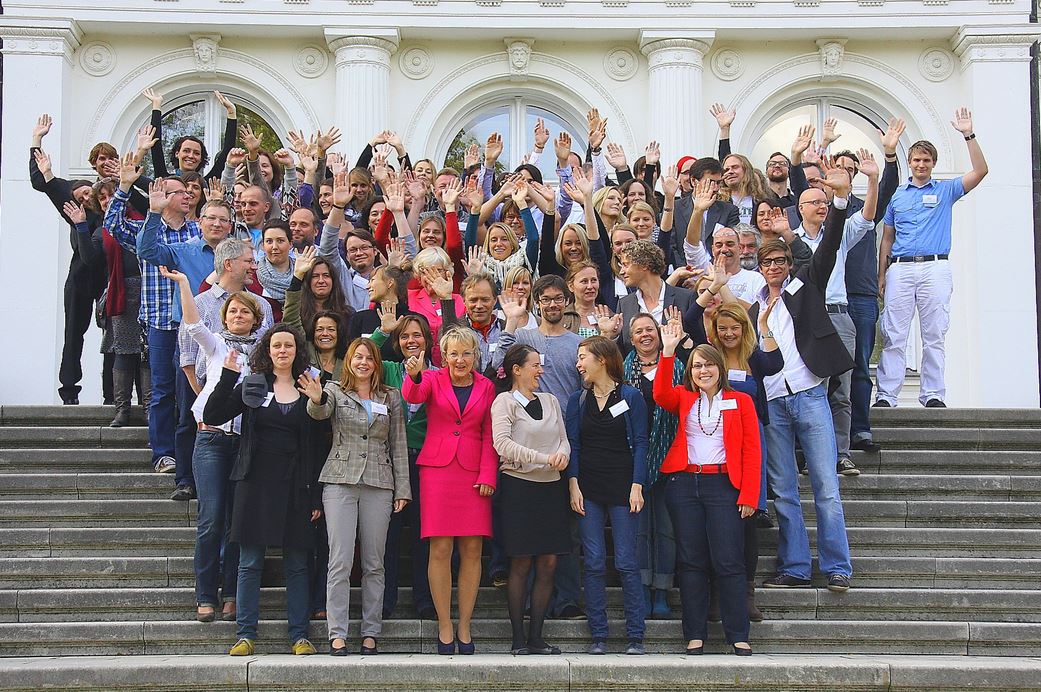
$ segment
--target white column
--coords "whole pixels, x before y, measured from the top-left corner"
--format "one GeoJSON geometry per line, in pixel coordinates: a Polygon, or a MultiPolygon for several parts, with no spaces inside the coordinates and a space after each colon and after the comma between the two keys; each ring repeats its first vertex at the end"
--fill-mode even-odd
{"type": "Polygon", "coordinates": [[[389,127],[390,57],[397,49],[399,38],[397,29],[342,29],[326,28],[325,33],[329,47],[335,54],[336,83],[335,104],[335,120],[342,133],[341,151],[345,152],[352,164],[369,140],[378,132],[389,127]]]}
{"type": "Polygon", "coordinates": [[[703,60],[714,38],[714,32],[678,32],[645,30],[641,33],[640,44],[642,52],[647,56],[649,71],[649,91],[647,99],[649,130],[646,134],[645,140],[657,139],[661,147],[663,164],[670,165],[685,155],[706,156],[702,141],[700,124],[705,118],[702,93],[703,60]]]}
{"type": "MultiPolygon", "coordinates": [[[[979,186],[954,208],[955,225],[952,252],[955,274],[955,301],[947,344],[949,354],[946,371],[950,404],[990,407],[1037,407],[1039,402],[1038,381],[1038,338],[1035,288],[1036,260],[1032,202],[1032,165],[1030,133],[1038,124],[1031,121],[1029,51],[1038,29],[1027,27],[965,27],[951,42],[961,61],[965,88],[963,104],[973,111],[974,129],[989,166],[989,174],[979,186]],[[959,303],[968,307],[968,313],[958,311],[959,303]]],[[[961,170],[971,168],[961,135],[953,132],[955,155],[961,170]]]]}
{"type": "MultiPolygon", "coordinates": [[[[75,149],[69,141],[70,120],[77,115],[70,90],[73,51],[79,46],[81,33],[74,23],[67,21],[32,21],[0,17],[0,36],[3,40],[3,139],[0,154],[0,200],[0,296],[0,324],[7,325],[0,345],[0,404],[57,404],[57,375],[64,338],[63,288],[71,258],[70,231],[45,196],[30,188],[28,162],[32,128],[40,114],[49,113],[55,122],[42,144],[51,157],[55,174],[66,178],[71,166],[86,165],[70,159],[75,149]]],[[[98,329],[91,328],[84,348],[81,402],[100,403],[101,360],[98,351],[98,329]]]]}

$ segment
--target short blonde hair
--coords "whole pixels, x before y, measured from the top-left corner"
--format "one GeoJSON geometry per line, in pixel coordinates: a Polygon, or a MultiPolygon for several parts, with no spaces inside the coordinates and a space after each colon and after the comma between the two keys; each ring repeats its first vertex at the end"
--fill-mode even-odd
{"type": "Polygon", "coordinates": [[[447,269],[451,272],[453,269],[453,264],[451,258],[443,248],[437,247],[428,247],[419,252],[413,262],[413,271],[417,274],[421,274],[429,269],[438,269],[442,268],[447,269]]]}
{"type": "Polygon", "coordinates": [[[480,367],[481,355],[480,344],[476,333],[472,328],[457,325],[451,327],[445,331],[440,338],[439,343],[439,348],[443,358],[447,352],[450,345],[456,343],[463,345],[466,349],[472,349],[475,354],[474,371],[479,371],[480,367]]]}
{"type": "Polygon", "coordinates": [[[584,256],[587,261],[591,258],[588,239],[585,228],[579,224],[572,223],[566,225],[560,229],[555,242],[555,256],[557,263],[566,268],[568,266],[563,253],[563,241],[566,231],[571,230],[575,232],[583,249],[584,256]]]}
{"type": "Polygon", "coordinates": [[[644,212],[651,216],[652,219],[656,220],[657,216],[656,212],[652,206],[646,202],[642,201],[636,201],[631,205],[625,218],[630,219],[635,212],[640,211],[644,212]]]}
{"type": "Polygon", "coordinates": [[[258,301],[253,295],[247,291],[243,290],[228,295],[223,304],[220,311],[221,321],[226,328],[226,315],[232,301],[238,302],[249,310],[254,315],[254,324],[252,332],[259,328],[265,318],[258,301]]]}

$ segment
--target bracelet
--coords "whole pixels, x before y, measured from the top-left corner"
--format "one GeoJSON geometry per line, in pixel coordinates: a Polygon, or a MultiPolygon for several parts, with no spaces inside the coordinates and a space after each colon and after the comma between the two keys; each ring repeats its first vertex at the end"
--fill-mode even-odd
{"type": "Polygon", "coordinates": [[[341,210],[341,211],[346,209],[346,205],[342,206],[341,206],[333,204],[332,205],[333,208],[341,210]]]}
{"type": "Polygon", "coordinates": [[[670,213],[674,211],[674,209],[672,208],[663,208],[663,213],[670,213]]]}
{"type": "Polygon", "coordinates": [[[711,289],[711,287],[705,290],[712,296],[718,295],[718,291],[714,292],[711,289]]]}
{"type": "Polygon", "coordinates": [[[897,159],[896,153],[892,155],[885,155],[885,157],[884,157],[886,161],[896,161],[897,159]]]}
{"type": "Polygon", "coordinates": [[[976,137],[975,133],[973,133],[969,135],[964,137],[965,141],[970,141],[976,138],[976,137]]]}

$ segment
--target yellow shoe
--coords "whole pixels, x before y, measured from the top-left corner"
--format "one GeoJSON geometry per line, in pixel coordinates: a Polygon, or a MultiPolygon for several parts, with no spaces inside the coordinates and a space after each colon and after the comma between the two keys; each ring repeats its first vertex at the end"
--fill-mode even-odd
{"type": "Polygon", "coordinates": [[[255,651],[255,648],[253,640],[244,638],[238,640],[234,646],[229,650],[229,655],[234,656],[247,656],[254,655],[255,651]]]}
{"type": "Polygon", "coordinates": [[[292,653],[295,655],[312,655],[317,653],[315,648],[308,639],[302,638],[293,643],[292,648],[292,653]]]}

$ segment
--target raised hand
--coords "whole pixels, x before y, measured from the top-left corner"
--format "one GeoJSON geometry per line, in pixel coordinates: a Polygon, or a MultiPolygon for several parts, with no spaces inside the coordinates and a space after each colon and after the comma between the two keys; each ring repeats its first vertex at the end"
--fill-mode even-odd
{"type": "Polygon", "coordinates": [[[341,134],[337,127],[333,126],[323,133],[320,129],[316,134],[315,139],[315,144],[318,149],[317,155],[319,158],[327,153],[330,149],[341,141],[341,134]]]}
{"type": "Polygon", "coordinates": [[[899,141],[905,130],[906,126],[904,120],[897,118],[891,118],[888,123],[887,130],[880,135],[881,143],[884,152],[886,156],[891,156],[895,155],[899,141]]]}
{"type": "Polygon", "coordinates": [[[791,231],[789,220],[783,209],[776,207],[770,210],[765,230],[769,230],[777,236],[784,236],[791,231]]]}
{"type": "Polygon", "coordinates": [[[302,134],[291,130],[287,134],[287,138],[290,144],[289,149],[299,154],[302,154],[306,152],[308,147],[308,142],[304,138],[302,134]]]}
{"type": "Polygon", "coordinates": [[[534,132],[534,146],[537,151],[542,151],[549,140],[550,136],[550,131],[546,126],[542,118],[538,118],[535,125],[534,132]]]}
{"type": "Polygon", "coordinates": [[[551,207],[554,203],[556,198],[556,192],[550,187],[534,180],[528,182],[529,189],[536,192],[548,202],[551,207]]]}
{"type": "Polygon", "coordinates": [[[713,265],[710,269],[711,282],[710,287],[711,291],[714,295],[718,294],[720,289],[729,282],[730,276],[726,268],[726,257],[720,252],[714,259],[713,265]]]}
{"type": "Polygon", "coordinates": [[[851,186],[851,182],[848,171],[840,167],[835,166],[831,160],[827,157],[822,157],[821,164],[824,168],[825,172],[825,177],[820,182],[833,191],[836,197],[848,197],[851,186]]]}
{"type": "Polygon", "coordinates": [[[404,186],[400,183],[392,183],[383,187],[384,194],[383,198],[388,211],[392,214],[404,213],[405,203],[405,191],[404,186]]]}
{"type": "Polygon", "coordinates": [[[164,100],[163,96],[156,90],[151,88],[147,88],[142,93],[145,97],[149,99],[152,105],[152,110],[160,110],[164,100]]]}
{"type": "Polygon", "coordinates": [[[370,146],[374,148],[378,145],[386,143],[387,130],[382,130],[375,135],[369,142],[370,146]]]}
{"type": "Polygon", "coordinates": [[[446,211],[454,211],[457,205],[462,189],[462,184],[460,180],[455,178],[442,190],[442,199],[445,205],[446,211]]]}
{"type": "MultiPolygon", "coordinates": [[[[118,159],[114,160],[110,159],[103,163],[102,173],[103,177],[114,178],[118,179],[120,164],[118,159]]],[[[140,158],[135,155],[135,162],[140,163],[140,158]]]]}
{"type": "Polygon", "coordinates": [[[477,246],[471,246],[467,253],[467,260],[464,266],[465,276],[470,276],[484,271],[485,255],[482,249],[477,246]]]}
{"type": "Polygon", "coordinates": [[[694,210],[700,212],[706,212],[716,201],[716,195],[713,191],[711,181],[706,177],[701,180],[694,183],[694,193],[693,202],[694,210]]]}
{"type": "Polygon", "coordinates": [[[515,295],[504,293],[500,298],[500,306],[507,321],[512,319],[518,321],[524,318],[527,314],[527,310],[525,306],[519,303],[515,295]]]}
{"type": "Polygon", "coordinates": [[[729,137],[729,129],[733,122],[736,116],[736,109],[727,109],[723,104],[716,102],[710,108],[710,114],[714,117],[721,132],[721,137],[724,138],[722,134],[724,131],[729,137]]]}
{"type": "Polygon", "coordinates": [[[170,269],[164,265],[160,265],[159,269],[162,277],[177,283],[187,283],[189,280],[186,274],[175,270],[170,269]]]}
{"type": "Polygon", "coordinates": [[[676,349],[686,336],[682,328],[681,324],[670,322],[661,327],[662,355],[666,357],[674,356],[676,349]]]}
{"type": "Polygon", "coordinates": [[[667,207],[669,201],[674,199],[679,188],[678,169],[676,165],[671,165],[668,170],[666,175],[661,182],[667,207]]]}
{"type": "Polygon", "coordinates": [[[768,321],[774,307],[781,296],[779,295],[772,298],[768,301],[766,309],[760,311],[757,322],[758,324],[759,333],[762,334],[769,332],[768,321]]]}
{"type": "Polygon", "coordinates": [[[656,141],[652,140],[645,148],[645,160],[647,165],[656,165],[660,160],[660,144],[656,141]]]}
{"type": "Polygon", "coordinates": [[[400,137],[396,132],[387,130],[385,133],[386,139],[386,143],[392,147],[399,158],[404,156],[406,152],[402,141],[400,137]]]}
{"type": "Polygon", "coordinates": [[[511,197],[518,209],[522,209],[527,208],[528,204],[527,200],[529,192],[528,185],[522,178],[516,182],[513,192],[511,193],[511,197]]]}
{"type": "Polygon", "coordinates": [[[480,147],[475,141],[468,146],[464,152],[464,169],[468,170],[479,163],[480,159],[480,147]]]}
{"type": "Polygon", "coordinates": [[[342,209],[348,205],[353,198],[353,192],[349,184],[349,176],[346,171],[342,171],[333,178],[333,205],[342,209]]]}
{"type": "Polygon", "coordinates": [[[676,323],[682,325],[682,313],[677,306],[673,305],[666,308],[664,312],[667,324],[676,323]]]}
{"type": "Polygon", "coordinates": [[[401,317],[396,316],[396,304],[392,301],[382,301],[380,305],[376,308],[376,314],[380,321],[380,331],[385,334],[389,335],[401,324],[401,317]]]}
{"type": "Polygon", "coordinates": [[[446,277],[442,271],[434,268],[430,268],[421,276],[435,296],[440,300],[448,300],[452,298],[453,284],[451,279],[446,277]]]}
{"type": "Polygon", "coordinates": [[[45,137],[49,132],[53,123],[52,117],[45,113],[39,116],[32,130],[33,146],[37,147],[41,146],[43,137],[45,137]]]}
{"type": "Polygon", "coordinates": [[[609,308],[605,305],[594,305],[594,313],[600,334],[609,338],[614,338],[620,333],[622,325],[622,313],[612,314],[609,308]]]}
{"type": "Polygon", "coordinates": [[[215,89],[214,94],[221,105],[225,108],[228,119],[235,119],[237,116],[237,110],[235,104],[233,103],[219,91],[215,89]]]}
{"type": "Polygon", "coordinates": [[[136,139],[136,148],[138,152],[146,152],[152,148],[159,140],[155,137],[156,131],[154,127],[150,125],[145,125],[138,131],[136,139]]]}
{"type": "Polygon", "coordinates": [[[388,181],[388,168],[386,160],[386,157],[380,154],[377,154],[373,157],[372,170],[373,179],[382,187],[388,181]]]}
{"type": "Polygon", "coordinates": [[[409,357],[404,363],[406,371],[414,380],[418,379],[421,375],[423,368],[425,355],[425,351],[420,351],[418,355],[409,357]]]}
{"type": "Polygon", "coordinates": [[[301,280],[305,277],[307,273],[314,265],[317,259],[318,248],[313,245],[309,245],[297,254],[294,266],[294,275],[301,280]]]}
{"type": "Polygon", "coordinates": [[[484,155],[485,157],[485,165],[489,168],[494,168],[495,164],[502,153],[504,147],[501,135],[496,132],[492,132],[488,137],[486,142],[484,155]]]}
{"type": "Polygon", "coordinates": [[[973,133],[973,121],[971,111],[964,107],[959,107],[955,112],[954,120],[951,121],[952,126],[966,137],[973,133]]]}
{"type": "Polygon", "coordinates": [[[304,170],[305,174],[317,172],[318,165],[318,161],[313,152],[314,151],[312,147],[308,146],[300,155],[299,159],[300,167],[304,170]]]}
{"type": "Polygon", "coordinates": [[[816,165],[819,164],[824,155],[824,148],[822,147],[811,146],[803,155],[803,162],[816,165]]]}
{"type": "Polygon", "coordinates": [[[335,152],[331,152],[326,154],[326,164],[328,169],[335,175],[345,170],[345,164],[343,156],[340,154],[335,152]]]}
{"type": "Polygon", "coordinates": [[[169,204],[170,199],[167,193],[165,180],[158,178],[149,184],[149,211],[157,213],[162,213],[169,204]]]}
{"type": "Polygon", "coordinates": [[[624,151],[621,146],[611,141],[607,146],[605,157],[608,163],[617,170],[621,170],[627,168],[627,161],[624,151]]]}
{"type": "Polygon", "coordinates": [[[828,118],[823,125],[821,148],[827,148],[832,143],[842,136],[840,133],[836,133],[836,128],[839,122],[834,118],[828,118]]]}
{"type": "Polygon", "coordinates": [[[800,128],[793,142],[791,149],[793,164],[800,160],[803,154],[814,142],[815,128],[813,125],[807,125],[800,128]]]}
{"type": "Polygon", "coordinates": [[[250,124],[242,124],[239,129],[240,137],[251,158],[255,158],[261,147],[261,141],[254,133],[250,124]]]}
{"type": "Polygon", "coordinates": [[[128,193],[130,188],[140,177],[142,173],[142,169],[138,164],[132,152],[127,152],[120,161],[119,177],[121,189],[128,193]]]}
{"type": "Polygon", "coordinates": [[[422,178],[417,178],[410,169],[405,172],[405,182],[409,196],[411,197],[413,204],[418,204],[423,205],[427,196],[428,184],[422,178]]]}
{"type": "Polygon", "coordinates": [[[224,368],[236,372],[241,372],[241,367],[239,363],[239,352],[235,349],[231,349],[226,356],[223,364],[224,368]]]}
{"type": "Polygon", "coordinates": [[[411,259],[411,255],[408,253],[404,239],[400,238],[391,238],[389,241],[386,263],[390,266],[400,268],[411,259]]]}
{"type": "Polygon", "coordinates": [[[245,161],[246,155],[246,151],[241,148],[232,148],[229,152],[226,161],[226,165],[237,168],[239,166],[245,161]]]}
{"type": "Polygon", "coordinates": [[[279,148],[273,155],[276,161],[281,165],[287,168],[294,167],[295,165],[295,160],[291,152],[285,148],[279,148]]]}
{"type": "Polygon", "coordinates": [[[41,149],[37,149],[33,151],[35,161],[40,172],[44,177],[46,179],[52,176],[52,162],[50,156],[41,149]]]}
{"type": "Polygon", "coordinates": [[[557,160],[558,167],[562,167],[566,164],[571,152],[572,144],[572,139],[569,133],[562,130],[554,140],[554,149],[557,160]]]}
{"type": "Polygon", "coordinates": [[[311,376],[309,372],[304,372],[299,377],[296,384],[296,388],[314,404],[320,404],[322,399],[323,389],[320,379],[311,376]]]}
{"type": "Polygon", "coordinates": [[[858,150],[858,156],[860,160],[860,172],[870,178],[877,178],[879,174],[879,167],[872,154],[867,150],[862,148],[858,150]]]}
{"type": "Polygon", "coordinates": [[[597,149],[601,147],[606,136],[607,118],[601,118],[598,109],[593,108],[587,113],[588,133],[588,137],[590,148],[597,149]]]}
{"type": "Polygon", "coordinates": [[[65,202],[63,206],[63,210],[65,214],[74,225],[84,223],[86,220],[86,213],[84,207],[70,200],[65,202]]]}
{"type": "Polygon", "coordinates": [[[470,176],[467,180],[465,188],[460,197],[461,201],[471,213],[477,213],[484,202],[484,197],[483,192],[477,184],[477,176],[470,176]]]}

